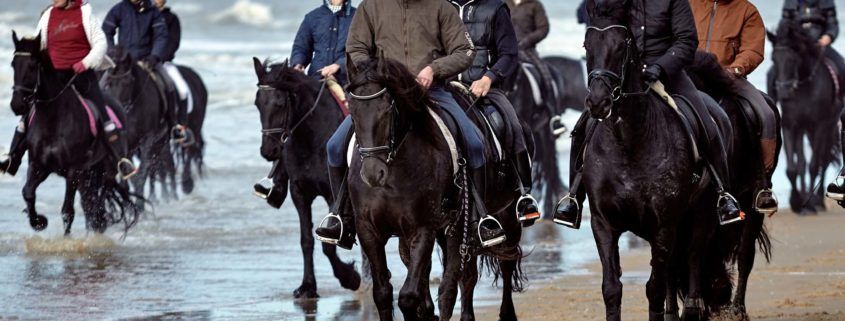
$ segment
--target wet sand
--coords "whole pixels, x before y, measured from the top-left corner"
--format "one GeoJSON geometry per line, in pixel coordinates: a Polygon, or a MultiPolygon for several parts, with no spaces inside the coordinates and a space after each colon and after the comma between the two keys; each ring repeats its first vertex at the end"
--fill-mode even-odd
{"type": "MultiPolygon", "coordinates": [[[[768,264],[759,255],[750,281],[747,304],[751,320],[772,321],[822,321],[845,320],[845,220],[845,211],[828,203],[830,211],[807,217],[800,217],[784,210],[767,220],[767,225],[772,236],[774,256],[772,262],[768,264]]],[[[604,320],[604,306],[601,294],[601,267],[599,263],[590,263],[585,266],[587,273],[543,282],[533,282],[526,292],[515,295],[517,313],[521,320],[604,320]]],[[[647,302],[644,287],[650,273],[648,244],[642,247],[622,251],[623,285],[623,320],[648,320],[647,302]]],[[[478,310],[478,320],[496,320],[498,316],[497,308],[478,310]]],[[[717,320],[734,320],[726,316],[717,320]]],[[[589,248],[595,252],[595,245],[589,248]]]]}

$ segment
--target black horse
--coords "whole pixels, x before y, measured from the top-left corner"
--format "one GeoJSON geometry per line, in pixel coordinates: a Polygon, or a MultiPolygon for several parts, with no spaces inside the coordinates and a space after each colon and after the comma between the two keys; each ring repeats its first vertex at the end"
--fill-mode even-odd
{"type": "Polygon", "coordinates": [[[193,167],[195,167],[199,177],[203,177],[204,163],[204,154],[205,142],[202,130],[206,115],[208,99],[208,92],[206,87],[199,74],[192,68],[185,66],[178,66],[178,69],[189,86],[192,97],[193,106],[192,110],[188,113],[188,122],[186,125],[191,132],[190,141],[180,144],[176,154],[177,158],[181,163],[182,169],[181,185],[183,193],[187,194],[191,194],[194,189],[194,184],[193,167]]]}
{"type": "MultiPolygon", "coordinates": [[[[275,162],[273,173],[275,183],[268,199],[277,208],[281,206],[290,186],[290,194],[299,215],[302,254],[304,259],[304,272],[302,285],[293,292],[296,298],[318,298],[313,259],[314,241],[311,205],[318,196],[323,197],[329,205],[334,200],[326,167],[326,143],[345,116],[322,82],[306,76],[285,63],[268,65],[254,57],[254,67],[259,82],[255,103],[260,114],[262,129],[261,155],[267,160],[275,162]]],[[[323,243],[322,248],[332,267],[335,276],[346,289],[357,290],[362,280],[354,267],[354,262],[346,263],[339,259],[336,252],[336,246],[323,243]]]]}
{"type": "MultiPolygon", "coordinates": [[[[140,212],[134,203],[136,199],[129,192],[128,188],[115,180],[117,170],[112,164],[118,163],[107,149],[105,139],[93,133],[89,126],[90,116],[73,86],[58,79],[47,54],[41,51],[40,35],[33,39],[18,39],[14,32],[15,55],[12,64],[15,75],[13,101],[24,101],[32,104],[27,117],[29,123],[26,138],[29,154],[29,167],[23,195],[27,205],[26,213],[33,229],[40,231],[47,227],[48,221],[46,217],[37,213],[35,206],[37,187],[52,173],[63,176],[66,181],[66,192],[62,210],[65,235],[69,234],[75,216],[74,201],[76,191],[80,192],[87,229],[101,234],[111,225],[124,222],[126,230],[136,223],[140,212]]],[[[103,133],[102,128],[98,128],[97,133],[103,133]]]]}
{"type": "MultiPolygon", "coordinates": [[[[588,126],[583,165],[583,182],[589,198],[592,215],[591,224],[603,270],[602,291],[606,308],[606,320],[621,320],[622,285],[618,241],[623,232],[629,231],[650,242],[652,271],[646,286],[650,321],[678,319],[675,295],[667,295],[667,290],[679,278],[686,280],[683,320],[706,319],[706,307],[709,302],[708,291],[712,274],[728,274],[726,267],[722,264],[718,272],[704,270],[704,258],[708,251],[709,241],[719,226],[715,209],[717,194],[711,183],[712,177],[697,164],[694,147],[677,112],[643,84],[641,63],[634,57],[639,57],[627,24],[630,13],[628,1],[605,1],[598,8],[594,0],[588,0],[587,7],[593,25],[589,26],[585,39],[588,69],[590,73],[587,107],[592,120],[588,126]],[[673,267],[672,262],[683,262],[673,267]]],[[[732,138],[730,123],[719,123],[722,137],[732,138]]],[[[717,111],[717,104],[709,98],[711,111],[717,111]]]]}
{"type": "MultiPolygon", "coordinates": [[[[764,225],[765,216],[755,210],[753,205],[757,192],[766,187],[766,175],[759,151],[758,125],[754,121],[756,117],[752,109],[743,105],[736,99],[738,92],[734,84],[736,80],[731,75],[727,74],[712,54],[697,52],[694,63],[688,69],[697,87],[704,91],[718,101],[729,117],[734,132],[728,153],[733,191],[743,206],[742,210],[747,214],[744,221],[721,227],[717,232],[714,245],[703,261],[707,266],[702,270],[713,275],[704,276],[702,280],[714,280],[712,287],[705,290],[711,298],[708,307],[714,314],[728,307],[732,314],[741,316],[744,320],[748,320],[745,304],[746,292],[750,274],[754,264],[758,244],[767,262],[771,257],[771,243],[764,225]],[[731,298],[732,277],[724,273],[723,264],[735,266],[738,274],[736,280],[736,290],[731,298]]],[[[768,99],[778,121],[777,128],[780,129],[780,115],[774,102],[768,99]]],[[[777,146],[775,155],[779,155],[783,140],[778,129],[777,146]]],[[[677,260],[684,260],[683,255],[678,255],[677,260]]],[[[669,292],[671,298],[678,292],[669,292]]],[[[676,266],[682,266],[682,262],[675,262],[676,266]]],[[[678,302],[670,298],[669,302],[678,302]]]]}
{"type": "MultiPolygon", "coordinates": [[[[557,134],[553,133],[551,126],[553,119],[561,116],[550,112],[549,108],[542,106],[538,106],[538,94],[543,97],[541,93],[536,93],[532,90],[540,86],[533,85],[524,68],[519,67],[512,87],[508,94],[520,119],[529,125],[531,131],[537,147],[533,162],[536,180],[535,188],[538,192],[543,190],[543,214],[545,219],[550,219],[553,213],[556,200],[563,194],[566,187],[561,177],[556,146],[557,134]]],[[[557,85],[557,95],[550,95],[558,98],[553,109],[561,112],[567,108],[578,110],[583,110],[584,97],[586,96],[586,87],[584,83],[584,75],[579,61],[561,57],[547,57],[543,59],[549,65],[551,73],[557,85]]]]}
{"type": "Polygon", "coordinates": [[[824,209],[823,196],[823,189],[813,190],[816,186],[824,186],[825,173],[830,165],[839,162],[839,133],[837,124],[843,108],[843,93],[841,75],[839,80],[834,79],[831,62],[825,62],[823,50],[817,45],[817,41],[805,33],[800,25],[790,20],[783,20],[779,25],[777,34],[768,33],[768,37],[774,46],[772,57],[774,63],[770,75],[768,93],[779,102],[783,113],[783,127],[787,160],[787,168],[786,172],[792,186],[790,197],[790,205],[793,212],[801,214],[813,214],[819,209],[824,209]],[[804,144],[806,136],[813,152],[808,164],[804,144]]]}
{"type": "Polygon", "coordinates": [[[136,155],[140,157],[139,172],[132,179],[133,191],[140,195],[144,195],[144,186],[159,167],[163,166],[162,161],[166,165],[165,157],[173,157],[168,148],[169,128],[167,121],[167,99],[158,88],[155,80],[147,68],[136,62],[122,46],[116,46],[110,54],[115,63],[115,67],[104,75],[101,84],[107,92],[117,99],[127,116],[127,135],[130,155],[136,155]]]}
{"type": "MultiPolygon", "coordinates": [[[[462,320],[474,320],[472,304],[473,290],[478,278],[476,254],[490,255],[494,272],[503,279],[505,293],[500,312],[501,320],[517,320],[510,291],[520,290],[522,278],[519,267],[522,254],[519,245],[521,230],[515,214],[515,202],[520,195],[511,188],[516,178],[508,165],[489,162],[486,169],[486,187],[482,193],[488,211],[498,219],[508,233],[506,243],[481,251],[471,245],[475,233],[468,222],[469,199],[466,168],[454,164],[442,135],[430,113],[431,100],[406,67],[397,61],[381,58],[370,60],[350,68],[350,106],[358,148],[348,175],[350,196],[356,217],[356,227],[363,251],[369,260],[373,279],[373,295],[381,320],[393,320],[393,294],[384,246],[390,237],[400,237],[400,254],[409,272],[399,295],[398,304],[406,320],[429,320],[434,318],[434,304],[429,292],[429,278],[434,243],[439,242],[444,251],[444,273],[439,293],[439,309],[442,319],[450,319],[457,298],[458,284],[462,286],[462,320]]],[[[494,157],[489,144],[486,149],[488,161],[494,157]]],[[[470,114],[477,117],[474,107],[470,114]]]]}

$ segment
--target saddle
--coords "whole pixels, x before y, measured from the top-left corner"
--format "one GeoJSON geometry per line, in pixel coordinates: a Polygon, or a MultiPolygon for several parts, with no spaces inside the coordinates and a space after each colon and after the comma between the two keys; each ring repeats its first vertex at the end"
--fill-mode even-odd
{"type": "Polygon", "coordinates": [[[137,63],[142,69],[146,71],[148,75],[155,85],[160,97],[164,103],[165,110],[169,113],[171,113],[175,116],[177,112],[178,100],[178,94],[175,83],[164,73],[160,72],[154,68],[152,68],[141,62],[137,63]]]}
{"type": "MultiPolygon", "coordinates": [[[[531,87],[532,95],[534,99],[535,105],[540,106],[544,104],[543,85],[542,87],[543,78],[538,69],[535,65],[529,62],[522,62],[521,67],[531,87]]],[[[553,91],[553,98],[560,100],[559,85],[556,79],[549,79],[552,83],[548,85],[553,91]]]]}
{"type": "MultiPolygon", "coordinates": [[[[99,124],[102,123],[107,119],[112,121],[118,129],[123,129],[123,123],[114,111],[111,106],[104,106],[108,115],[101,115],[98,108],[91,108],[95,106],[94,102],[81,96],[78,92],[75,92],[76,95],[87,115],[89,132],[94,136],[98,136],[100,127],[99,124]]],[[[37,113],[37,108],[32,108],[29,114],[27,125],[31,125],[35,118],[37,113]]]]}
{"type": "MultiPolygon", "coordinates": [[[[493,99],[483,98],[476,100],[472,95],[467,87],[463,83],[454,81],[449,84],[449,90],[458,103],[482,133],[481,137],[489,140],[494,148],[493,151],[498,162],[505,158],[505,153],[503,147],[506,143],[512,141],[511,133],[508,129],[504,115],[499,109],[499,105],[493,99]]],[[[450,117],[444,117],[449,119],[452,132],[457,134],[455,122],[450,117]]]]}

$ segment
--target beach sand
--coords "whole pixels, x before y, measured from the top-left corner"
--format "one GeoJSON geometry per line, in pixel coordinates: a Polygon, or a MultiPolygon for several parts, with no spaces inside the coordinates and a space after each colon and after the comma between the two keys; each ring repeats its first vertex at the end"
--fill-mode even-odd
{"type": "MultiPolygon", "coordinates": [[[[822,321],[845,320],[845,224],[845,211],[830,202],[827,207],[831,210],[815,216],[799,217],[784,209],[766,222],[772,237],[774,256],[772,262],[767,264],[759,254],[752,273],[747,298],[748,312],[752,320],[773,321],[822,321]]],[[[526,292],[515,295],[516,309],[520,320],[604,320],[604,306],[601,294],[601,267],[599,263],[592,263],[586,266],[589,274],[562,278],[540,284],[531,283],[526,292]]],[[[648,245],[622,253],[623,283],[623,320],[648,320],[647,300],[644,287],[650,272],[648,245]]],[[[478,320],[498,320],[498,308],[478,310],[478,320]]],[[[734,320],[726,316],[717,320],[734,320]]]]}

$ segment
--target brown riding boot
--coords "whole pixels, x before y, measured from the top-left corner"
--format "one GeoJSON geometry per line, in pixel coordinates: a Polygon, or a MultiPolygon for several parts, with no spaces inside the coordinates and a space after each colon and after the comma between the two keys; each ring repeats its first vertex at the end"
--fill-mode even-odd
{"type": "MultiPolygon", "coordinates": [[[[773,192],[770,188],[764,188],[758,192],[755,201],[755,208],[759,213],[772,215],[778,211],[778,202],[773,192]]],[[[776,139],[760,139],[761,156],[763,161],[766,177],[768,179],[774,169],[775,163],[775,155],[777,147],[777,143],[776,139]]],[[[769,187],[771,183],[770,178],[768,183],[769,187]]]]}
{"type": "Polygon", "coordinates": [[[777,145],[777,140],[773,138],[769,139],[760,139],[761,155],[765,169],[767,174],[772,173],[775,165],[775,156],[777,145]]]}

